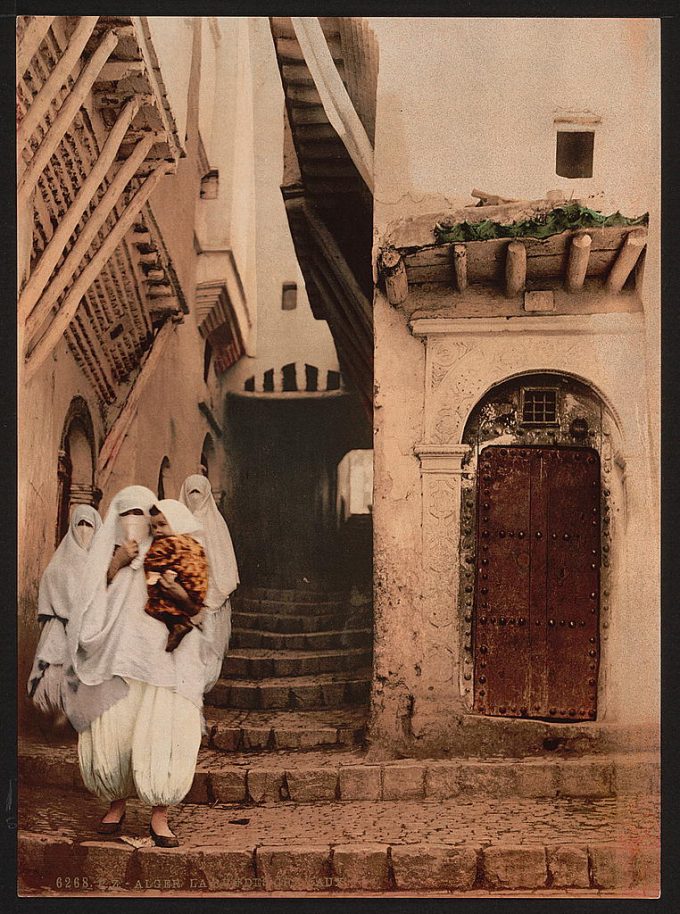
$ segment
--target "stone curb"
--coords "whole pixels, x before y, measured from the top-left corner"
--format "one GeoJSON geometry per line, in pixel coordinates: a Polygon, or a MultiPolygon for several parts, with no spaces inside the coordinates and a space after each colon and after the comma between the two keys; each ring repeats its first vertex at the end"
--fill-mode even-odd
{"type": "MultiPolygon", "coordinates": [[[[545,760],[487,762],[468,760],[403,761],[382,763],[333,764],[332,754],[324,768],[304,764],[304,756],[282,758],[280,765],[244,764],[225,765],[212,770],[199,764],[192,787],[184,803],[257,803],[283,800],[301,803],[312,803],[327,800],[392,800],[421,799],[444,800],[461,796],[587,798],[605,798],[620,795],[656,795],[659,791],[659,767],[656,761],[635,758],[612,761],[603,759],[545,760]],[[263,790],[262,780],[266,776],[270,786],[263,790]]],[[[22,781],[27,784],[56,785],[71,789],[83,789],[77,761],[48,755],[21,755],[19,763],[22,781]]]]}
{"type": "Polygon", "coordinates": [[[484,890],[501,893],[514,890],[569,889],[624,891],[643,897],[657,897],[659,885],[659,850],[651,844],[622,845],[608,843],[572,846],[493,845],[482,848],[477,845],[350,843],[342,845],[279,845],[236,848],[209,846],[165,850],[150,846],[135,849],[122,843],[99,841],[74,842],[66,838],[20,832],[18,843],[19,873],[23,887],[49,889],[64,894],[93,891],[221,892],[327,892],[471,891],[484,890]]]}

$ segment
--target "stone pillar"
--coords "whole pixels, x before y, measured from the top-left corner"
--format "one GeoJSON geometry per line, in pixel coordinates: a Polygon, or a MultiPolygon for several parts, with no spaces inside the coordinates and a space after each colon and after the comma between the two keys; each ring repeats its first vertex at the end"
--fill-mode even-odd
{"type": "Polygon", "coordinates": [[[458,599],[461,490],[462,465],[470,450],[467,445],[422,443],[414,448],[420,462],[422,490],[422,668],[421,701],[416,703],[412,725],[415,736],[425,735],[422,731],[451,726],[451,712],[464,709],[459,686],[459,670],[463,659],[459,655],[459,622],[458,599]],[[427,709],[429,695],[432,707],[427,709]]]}

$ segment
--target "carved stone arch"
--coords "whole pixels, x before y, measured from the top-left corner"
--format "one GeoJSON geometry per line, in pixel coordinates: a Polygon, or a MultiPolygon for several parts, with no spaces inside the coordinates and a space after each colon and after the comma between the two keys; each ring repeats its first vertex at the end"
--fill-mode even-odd
{"type": "Polygon", "coordinates": [[[57,544],[67,532],[71,510],[75,504],[88,504],[98,508],[102,493],[95,484],[97,445],[91,414],[86,401],[78,395],[71,401],[63,424],[58,457],[58,487],[56,537],[57,544]]]}
{"type": "Polygon", "coordinates": [[[170,497],[170,478],[171,464],[167,455],[163,457],[160,465],[157,486],[157,494],[159,501],[169,497],[170,497]]]}
{"type": "Polygon", "coordinates": [[[484,386],[463,414],[459,430],[458,443],[463,444],[470,420],[480,403],[487,399],[494,390],[511,382],[543,375],[567,378],[589,389],[592,393],[601,403],[608,421],[610,433],[614,436],[614,446],[617,457],[625,452],[627,437],[620,412],[606,392],[588,377],[584,375],[570,371],[564,371],[554,367],[542,367],[538,366],[523,369],[500,376],[484,386]]]}
{"type": "Polygon", "coordinates": [[[473,706],[473,596],[477,582],[477,461],[482,449],[491,446],[591,447],[599,453],[601,470],[600,525],[600,582],[599,617],[600,669],[597,704],[599,720],[606,712],[606,658],[611,605],[616,602],[621,585],[619,572],[623,563],[625,520],[625,461],[622,455],[624,440],[619,418],[601,391],[585,379],[569,372],[542,370],[514,372],[488,386],[467,412],[460,440],[461,447],[465,449],[460,492],[460,525],[458,607],[458,652],[463,659],[460,670],[460,686],[466,708],[470,711],[473,706]],[[520,391],[528,389],[550,389],[552,384],[557,392],[557,409],[561,410],[554,425],[524,426],[520,412],[520,391]]]}
{"type": "Polygon", "coordinates": [[[199,464],[199,472],[203,475],[210,479],[210,472],[214,472],[215,466],[216,454],[214,441],[212,435],[208,432],[203,440],[199,464]]]}

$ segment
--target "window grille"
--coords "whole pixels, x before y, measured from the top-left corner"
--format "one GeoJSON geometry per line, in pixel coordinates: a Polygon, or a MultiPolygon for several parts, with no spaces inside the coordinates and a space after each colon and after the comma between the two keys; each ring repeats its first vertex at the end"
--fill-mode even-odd
{"type": "Polygon", "coordinates": [[[522,393],[521,415],[523,424],[540,426],[557,424],[557,389],[541,388],[523,388],[522,393]]]}

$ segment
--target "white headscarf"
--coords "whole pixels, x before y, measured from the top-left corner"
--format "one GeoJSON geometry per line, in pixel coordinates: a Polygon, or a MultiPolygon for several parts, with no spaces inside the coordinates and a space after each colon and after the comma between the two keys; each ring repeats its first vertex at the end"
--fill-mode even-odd
{"type": "Polygon", "coordinates": [[[38,600],[38,617],[57,617],[63,620],[68,620],[80,586],[89,550],[81,545],[78,526],[82,520],[86,521],[96,533],[102,525],[101,517],[95,509],[88,505],[77,505],[72,512],[68,530],[52,557],[41,579],[38,600]]]}
{"type": "Polygon", "coordinates": [[[107,641],[133,584],[135,572],[142,567],[144,556],[151,543],[148,511],[156,501],[153,491],[141,486],[130,486],[120,491],[112,501],[103,524],[94,538],[67,634],[70,659],[77,677],[85,684],[94,685],[108,678],[105,672],[107,666],[103,654],[111,655],[117,647],[107,641]],[[107,573],[116,545],[125,541],[130,534],[120,514],[139,508],[145,513],[143,518],[138,516],[137,521],[146,521],[140,525],[135,538],[139,546],[139,554],[133,562],[121,569],[107,589],[107,573]]]}
{"type": "Polygon", "coordinates": [[[203,527],[201,523],[183,502],[172,499],[164,499],[156,502],[154,506],[163,514],[175,534],[186,534],[190,535],[201,531],[203,527]]]}
{"type": "Polygon", "coordinates": [[[209,586],[205,604],[209,608],[219,608],[236,588],[239,582],[238,568],[231,538],[227,525],[218,508],[213,497],[208,478],[201,475],[191,475],[184,481],[180,494],[180,501],[188,507],[202,526],[202,531],[196,538],[204,547],[209,565],[209,586]]]}

